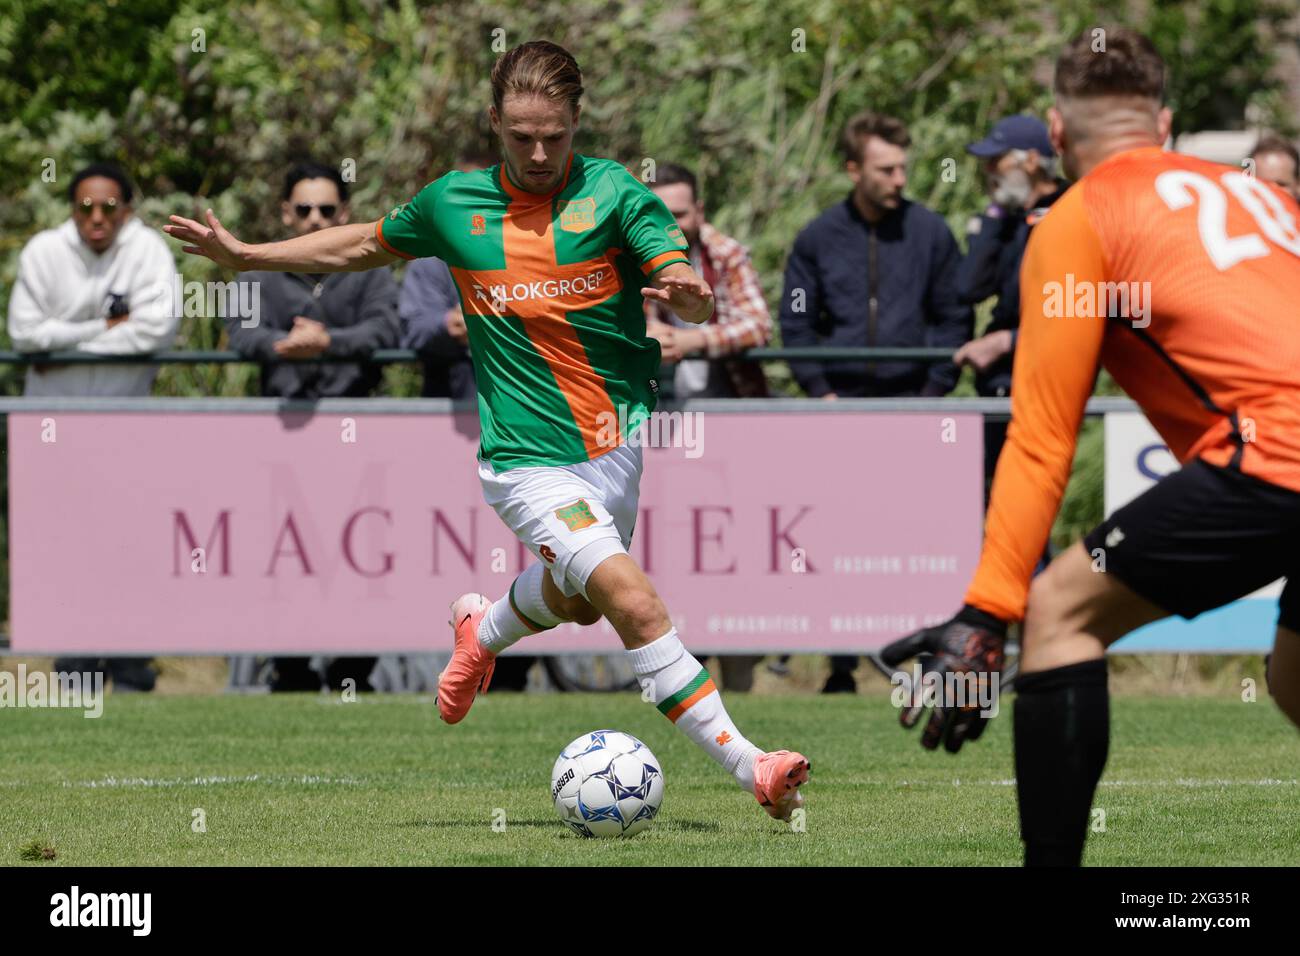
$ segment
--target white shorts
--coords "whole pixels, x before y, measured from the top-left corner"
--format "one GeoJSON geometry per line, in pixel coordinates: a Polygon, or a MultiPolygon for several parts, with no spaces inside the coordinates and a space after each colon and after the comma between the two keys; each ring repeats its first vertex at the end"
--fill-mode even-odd
{"type": "Polygon", "coordinates": [[[479,462],[479,475],[485,499],[517,537],[549,567],[554,582],[566,596],[586,595],[586,583],[597,566],[609,556],[628,553],[638,509],[639,485],[643,463],[641,446],[621,445],[592,460],[564,466],[527,466],[496,473],[488,462],[479,462]]]}

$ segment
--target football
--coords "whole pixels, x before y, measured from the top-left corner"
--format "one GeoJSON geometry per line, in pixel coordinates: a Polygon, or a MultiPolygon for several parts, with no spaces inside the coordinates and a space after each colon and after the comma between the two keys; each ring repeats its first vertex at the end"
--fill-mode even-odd
{"type": "Polygon", "coordinates": [[[648,827],[659,811],[664,791],[664,777],[658,761],[648,747],[631,735],[613,730],[598,730],[578,737],[562,750],[553,767],[551,789],[554,806],[562,821],[575,832],[585,837],[623,837],[635,835],[648,827]]]}

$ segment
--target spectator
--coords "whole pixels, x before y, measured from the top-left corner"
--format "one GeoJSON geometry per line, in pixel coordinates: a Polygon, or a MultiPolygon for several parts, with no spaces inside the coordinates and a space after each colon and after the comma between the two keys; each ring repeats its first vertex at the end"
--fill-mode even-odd
{"type": "MultiPolygon", "coordinates": [[[[968,228],[968,252],[958,271],[957,290],[962,302],[974,306],[990,296],[997,296],[990,321],[982,336],[964,344],[954,355],[955,364],[974,368],[977,392],[984,396],[1006,397],[1010,392],[1013,355],[1020,316],[1020,265],[1030,230],[1069,185],[1055,175],[1055,156],[1044,123],[1029,115],[1016,115],[999,120],[987,137],[966,147],[968,152],[981,159],[991,202],[982,216],[972,218],[968,228]]],[[[1007,422],[986,420],[984,427],[985,491],[986,497],[998,457],[1006,436],[1007,422]]]]}
{"type": "MultiPolygon", "coordinates": [[[[866,112],[851,118],[843,132],[841,145],[852,190],[848,197],[819,216],[798,235],[787,263],[780,319],[784,346],[958,347],[971,337],[972,309],[957,298],[956,275],[961,256],[953,235],[940,215],[905,198],[907,151],[911,141],[905,126],[897,119],[866,112]]],[[[942,396],[956,384],[958,369],[950,363],[884,362],[839,362],[804,360],[789,363],[798,382],[810,397],[830,399],[853,396],[942,396]]]]}
{"type": "MultiPolygon", "coordinates": [[[[367,363],[295,363],[282,360],[315,358],[323,355],[363,359],[376,349],[397,347],[400,338],[396,284],[389,268],[310,275],[287,272],[246,272],[239,279],[259,284],[260,314],[255,324],[232,318],[227,321],[231,346],[242,355],[262,361],[262,395],[287,398],[367,397],[380,382],[381,367],[367,363]]],[[[281,220],[295,237],[349,222],[349,188],[337,170],[312,162],[299,162],[288,173],[282,194],[281,220]]]]}
{"type": "MultiPolygon", "coordinates": [[[[414,350],[421,355],[423,370],[422,397],[448,397],[458,400],[474,398],[476,390],[468,346],[468,330],[460,305],[459,293],[450,270],[442,260],[430,256],[407,264],[400,293],[401,347],[414,350]]],[[[465,153],[456,164],[457,171],[470,172],[487,168],[497,163],[495,155],[487,151],[465,153]]],[[[501,663],[515,658],[504,658],[501,663]]]]}
{"type": "MultiPolygon", "coordinates": [[[[784,346],[958,347],[971,337],[973,310],[957,298],[956,277],[961,257],[954,237],[940,215],[903,197],[910,135],[900,120],[866,111],[850,119],[843,132],[841,146],[852,190],[848,197],[819,216],[798,235],[787,263],[780,319],[784,346]]],[[[943,396],[955,386],[959,370],[952,363],[880,362],[840,362],[801,360],[789,363],[796,379],[810,397],[826,399],[868,396],[943,396]]],[[[856,656],[835,656],[823,692],[855,692],[856,656]]]]}
{"type": "Polygon", "coordinates": [[[434,257],[414,260],[407,265],[400,290],[399,311],[403,348],[415,350],[421,357],[423,370],[422,397],[445,397],[462,400],[474,397],[476,390],[468,346],[468,329],[461,309],[458,292],[451,272],[443,261],[434,257]]]}
{"type": "MultiPolygon", "coordinates": [[[[654,182],[649,184],[675,218],[690,248],[691,264],[715,291],[715,312],[704,326],[684,322],[658,301],[646,299],[647,335],[660,342],[663,363],[672,369],[672,392],[677,401],[700,397],[746,398],[768,396],[763,370],[756,363],[733,357],[748,348],[766,345],[771,336],[771,319],[758,277],[746,249],[735,239],[721,233],[706,221],[694,173],[676,164],[658,165],[654,182]]],[[[763,657],[748,655],[718,655],[722,683],[728,691],[749,691],[753,684],[753,669],[763,657]]]]}
{"type": "MultiPolygon", "coordinates": [[[[177,266],[162,235],[133,216],[133,187],[124,171],[112,164],[96,163],[76,172],[68,188],[71,218],[58,227],[40,232],[27,243],[20,256],[17,280],[9,303],[8,328],[16,350],[34,352],[72,349],[105,355],[144,354],[168,347],[175,337],[178,318],[174,313],[172,291],[177,266]]],[[[27,369],[24,393],[29,396],[148,396],[157,371],[154,365],[32,365],[27,369]]],[[[148,658],[61,658],[54,663],[57,671],[93,671],[105,666],[116,691],[152,690],[157,676],[148,658]]]]}
{"type": "Polygon", "coordinates": [[[1273,134],[1264,134],[1258,141],[1250,157],[1254,161],[1255,169],[1254,173],[1257,178],[1276,184],[1288,194],[1300,201],[1300,152],[1292,143],[1273,134]]]}
{"type": "MultiPolygon", "coordinates": [[[[375,350],[398,346],[397,286],[388,268],[365,271],[309,275],[287,272],[243,272],[241,281],[259,283],[260,315],[247,329],[242,318],[228,318],[229,341],[237,352],[262,362],[261,394],[284,398],[365,397],[379,383],[380,367],[361,363],[290,363],[282,360],[315,358],[324,355],[363,359],[375,350]]],[[[296,237],[349,222],[349,188],[337,170],[308,160],[293,165],[285,180],[280,211],[282,222],[296,237]]],[[[337,658],[325,661],[323,673],[310,669],[308,657],[276,658],[272,690],[317,690],[323,681],[337,689],[347,677],[354,678],[356,690],[370,690],[369,677],[376,658],[337,658]]]]}
{"type": "Polygon", "coordinates": [[[696,178],[688,169],[672,164],[659,165],[651,188],[674,216],[690,248],[693,267],[715,290],[715,313],[704,326],[684,322],[656,300],[646,299],[647,335],[660,342],[663,363],[673,367],[673,392],[678,401],[698,397],[767,397],[767,386],[759,365],[732,357],[748,348],[766,345],[770,338],[772,323],[759,280],[746,249],[736,240],[719,232],[705,220],[703,204],[698,195],[696,178]]]}
{"type": "MultiPolygon", "coordinates": [[[[21,252],[18,275],[9,306],[8,328],[16,350],[34,352],[72,349],[97,354],[143,354],[166,348],[174,341],[178,320],[173,308],[174,259],[162,235],[132,214],[133,188],[126,174],[114,164],[95,163],[77,172],[68,189],[72,218],[33,237],[21,252]]],[[[147,396],[157,373],[156,365],[102,365],[28,366],[24,394],[31,396],[147,396]]]]}

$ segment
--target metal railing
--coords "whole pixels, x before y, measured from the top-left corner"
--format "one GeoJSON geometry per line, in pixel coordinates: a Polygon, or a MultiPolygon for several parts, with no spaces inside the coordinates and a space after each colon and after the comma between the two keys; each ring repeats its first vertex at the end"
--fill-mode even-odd
{"type": "MultiPolygon", "coordinates": [[[[475,412],[476,403],[442,398],[326,398],[314,400],[261,397],[125,397],[0,397],[0,414],[35,410],[64,411],[196,412],[311,413],[445,414],[458,411],[475,412]]],[[[996,421],[1010,418],[1009,398],[971,397],[846,398],[834,403],[800,398],[736,399],[693,399],[678,405],[695,410],[735,412],[747,405],[758,404],[763,412],[838,414],[868,411],[932,413],[936,412],[979,413],[996,421]]],[[[77,351],[21,352],[0,350],[0,365],[65,364],[274,364],[226,350],[163,351],[143,354],[107,355],[77,351]]],[[[934,363],[951,359],[952,349],[936,347],[807,347],[803,348],[753,348],[735,356],[757,361],[820,359],[830,361],[910,361],[934,363]]],[[[367,358],[323,356],[311,359],[282,359],[289,364],[303,362],[396,364],[423,362],[421,354],[409,349],[374,350],[367,358]]],[[[1124,397],[1094,397],[1089,400],[1084,414],[1092,418],[1110,412],[1138,410],[1136,404],[1124,397]]]]}
{"type": "MultiPolygon", "coordinates": [[[[21,352],[0,350],[0,364],[22,365],[43,364],[263,364],[262,360],[231,351],[204,350],[184,351],[164,351],[144,354],[108,355],[79,351],[21,352]]],[[[880,347],[804,347],[800,348],[754,348],[734,357],[758,361],[797,360],[854,361],[897,361],[942,362],[951,359],[953,349],[928,347],[886,348],[880,347]]],[[[283,359],[277,361],[345,363],[366,362],[374,364],[413,363],[423,361],[423,356],[411,349],[384,349],[375,351],[365,358],[324,355],[309,359],[283,359]]]]}
{"type": "MultiPolygon", "coordinates": [[[[324,398],[316,400],[267,397],[141,397],[36,396],[30,397],[0,397],[0,414],[33,412],[183,414],[200,413],[227,414],[323,415],[340,414],[419,415],[459,413],[477,418],[477,404],[472,400],[455,401],[447,398],[324,398]]],[[[733,399],[692,399],[670,406],[682,410],[730,414],[804,414],[835,415],[870,413],[955,414],[980,414],[991,420],[1007,420],[1010,416],[1010,399],[993,397],[899,398],[849,398],[831,402],[805,398],[733,399]]],[[[1086,405],[1085,416],[1095,417],[1114,412],[1138,411],[1138,405],[1124,397],[1092,397],[1086,405]]]]}

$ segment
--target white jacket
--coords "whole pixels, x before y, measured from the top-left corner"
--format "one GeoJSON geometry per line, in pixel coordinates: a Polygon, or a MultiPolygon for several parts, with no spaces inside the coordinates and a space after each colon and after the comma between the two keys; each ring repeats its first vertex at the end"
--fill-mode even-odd
{"type": "MultiPolygon", "coordinates": [[[[178,269],[162,234],[148,227],[132,214],[105,252],[97,255],[81,240],[73,220],[35,235],[20,254],[18,277],[9,302],[8,328],[15,349],[20,351],[75,350],[104,354],[146,353],[167,348],[174,340],[179,321],[173,302],[173,288],[178,269]],[[110,292],[126,296],[130,318],[110,329],[106,323],[110,292]]],[[[123,396],[148,395],[158,367],[146,365],[60,365],[27,371],[25,394],[37,396],[123,396]]]]}

